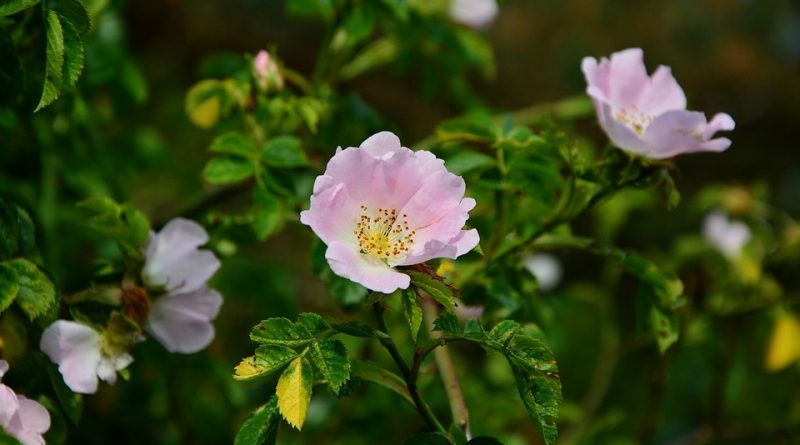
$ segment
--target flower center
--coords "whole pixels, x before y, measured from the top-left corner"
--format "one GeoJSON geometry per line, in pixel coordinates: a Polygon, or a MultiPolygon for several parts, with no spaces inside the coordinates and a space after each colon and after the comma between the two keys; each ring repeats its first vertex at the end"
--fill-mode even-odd
{"type": "Polygon", "coordinates": [[[622,123],[639,135],[643,135],[646,129],[653,120],[653,116],[648,115],[639,111],[635,105],[633,105],[620,109],[614,116],[615,120],[622,123]]]}
{"type": "Polygon", "coordinates": [[[361,205],[361,214],[355,228],[354,233],[357,239],[360,252],[388,263],[405,256],[413,243],[416,232],[409,228],[407,214],[400,215],[397,210],[380,208],[371,213],[367,206],[361,205]]]}

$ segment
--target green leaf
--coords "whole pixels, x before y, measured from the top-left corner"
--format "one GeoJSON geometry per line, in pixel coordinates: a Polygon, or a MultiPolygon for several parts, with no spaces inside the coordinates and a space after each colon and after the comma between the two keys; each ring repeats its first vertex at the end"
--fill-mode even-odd
{"type": "Polygon", "coordinates": [[[519,393],[530,416],[541,433],[547,445],[554,444],[557,436],[557,427],[558,407],[561,400],[561,383],[554,357],[547,346],[539,340],[525,335],[518,334],[513,337],[507,349],[506,356],[511,367],[517,384],[519,393]]]}
{"type": "Polygon", "coordinates": [[[495,165],[495,159],[485,154],[473,151],[463,150],[446,159],[446,166],[449,171],[460,176],[480,168],[491,166],[495,165]]]}
{"type": "Polygon", "coordinates": [[[252,212],[253,216],[252,225],[254,232],[259,240],[265,240],[279,228],[282,219],[281,204],[279,199],[274,193],[270,192],[264,184],[259,182],[254,191],[254,202],[252,212]]]}
{"type": "Polygon", "coordinates": [[[297,357],[298,353],[292,349],[284,346],[276,345],[262,345],[257,348],[254,356],[247,357],[240,362],[234,369],[234,379],[242,381],[251,380],[266,375],[279,369],[297,357]]]}
{"type": "Polygon", "coordinates": [[[23,209],[5,200],[0,199],[0,260],[7,259],[18,255],[25,254],[34,249],[35,245],[34,227],[30,217],[23,209]]]}
{"type": "MultiPolygon", "coordinates": [[[[91,27],[91,19],[88,12],[80,0],[48,0],[47,5],[51,10],[58,12],[59,15],[74,27],[81,37],[87,34],[91,27]]],[[[65,24],[63,19],[61,24],[65,24]]]]}
{"type": "Polygon", "coordinates": [[[330,325],[319,315],[315,313],[305,312],[298,315],[297,321],[297,325],[301,326],[307,330],[312,335],[316,337],[323,335],[332,329],[330,325]]]}
{"type": "Polygon", "coordinates": [[[399,395],[411,405],[415,407],[414,402],[409,393],[405,382],[401,377],[373,363],[354,359],[351,363],[351,375],[365,381],[377,384],[399,395]]]}
{"type": "Polygon", "coordinates": [[[401,445],[452,445],[452,442],[444,434],[440,433],[421,433],[410,437],[403,441],[401,445]]]}
{"type": "Polygon", "coordinates": [[[238,432],[234,440],[234,445],[275,445],[279,420],[280,420],[277,402],[277,396],[273,395],[266,404],[253,411],[250,415],[244,422],[238,432]]]}
{"type": "Polygon", "coordinates": [[[55,287],[47,275],[35,264],[25,259],[19,258],[5,263],[6,266],[11,268],[17,273],[19,289],[17,293],[16,302],[30,320],[34,319],[45,313],[56,303],[57,297],[55,287]]]}
{"type": "Polygon", "coordinates": [[[47,39],[46,54],[46,63],[43,90],[38,105],[34,111],[38,111],[51,103],[60,95],[63,83],[64,49],[64,38],[63,29],[57,13],[53,11],[48,11],[46,19],[46,35],[47,39]]]}
{"type": "Polygon", "coordinates": [[[447,335],[456,336],[460,336],[460,330],[458,320],[454,314],[445,312],[441,314],[434,322],[434,329],[443,333],[447,335]]]}
{"type": "Polygon", "coordinates": [[[660,270],[655,264],[634,253],[626,252],[621,252],[618,257],[621,265],[628,271],[638,277],[640,281],[651,289],[655,298],[655,303],[663,309],[673,309],[677,307],[681,304],[681,297],[683,293],[683,283],[674,273],[660,270]]]}
{"type": "Polygon", "coordinates": [[[303,17],[317,18],[327,22],[333,18],[334,12],[333,0],[286,0],[286,9],[288,13],[303,17]]]}
{"type": "Polygon", "coordinates": [[[331,389],[337,395],[340,388],[349,378],[350,374],[350,362],[347,355],[346,347],[340,340],[332,339],[326,339],[312,345],[310,349],[310,353],[315,366],[326,380],[331,389]]]}
{"type": "Polygon", "coordinates": [[[312,386],[313,374],[311,366],[304,357],[298,357],[290,363],[281,375],[277,383],[276,392],[278,400],[277,404],[280,412],[286,421],[296,429],[301,430],[307,415],[309,405],[312,391],[312,386]]]}
{"type": "Polygon", "coordinates": [[[443,306],[449,312],[455,311],[455,298],[451,289],[441,281],[425,273],[410,270],[405,271],[411,278],[411,284],[428,295],[443,306]]]}
{"type": "Polygon", "coordinates": [[[39,0],[5,0],[0,3],[0,17],[10,15],[31,7],[39,3],[39,0]]]}
{"type": "Polygon", "coordinates": [[[486,144],[493,144],[501,131],[498,125],[489,115],[475,115],[446,121],[438,126],[436,130],[437,137],[441,142],[455,141],[472,142],[486,144]]]}
{"type": "Polygon", "coordinates": [[[290,135],[284,135],[273,138],[266,143],[262,155],[262,160],[268,165],[279,168],[286,168],[301,167],[308,164],[308,160],[301,147],[300,139],[290,135]]]}
{"type": "Polygon", "coordinates": [[[251,139],[236,131],[225,133],[216,138],[209,147],[209,151],[216,153],[235,155],[248,158],[253,156],[256,154],[257,150],[255,145],[251,139]]]}
{"type": "Polygon", "coordinates": [[[372,338],[377,335],[377,331],[372,327],[364,323],[356,321],[352,321],[344,323],[330,325],[337,332],[356,337],[368,338],[372,338]]]}
{"type": "Polygon", "coordinates": [[[660,353],[664,354],[670,346],[678,340],[678,322],[677,315],[672,311],[666,311],[653,304],[650,308],[649,317],[649,322],[650,328],[656,340],[660,353]]]}
{"type": "Polygon", "coordinates": [[[314,340],[310,333],[306,329],[297,326],[292,322],[285,318],[271,318],[261,322],[252,329],[250,335],[251,340],[266,345],[279,345],[293,347],[306,345],[314,340]]]}
{"type": "Polygon", "coordinates": [[[76,84],[84,66],[84,48],[79,33],[71,23],[62,19],[63,32],[64,36],[64,56],[63,71],[62,75],[64,88],[71,88],[76,84]]]}
{"type": "Polygon", "coordinates": [[[507,345],[508,341],[515,336],[522,326],[518,322],[511,320],[504,320],[496,325],[488,334],[489,338],[500,343],[500,344],[507,345]]]}
{"type": "Polygon", "coordinates": [[[210,184],[221,185],[230,184],[242,181],[251,177],[255,172],[255,167],[251,161],[244,158],[233,156],[219,156],[211,159],[206,165],[202,173],[203,179],[210,184]]]}
{"type": "Polygon", "coordinates": [[[131,204],[125,204],[121,205],[109,198],[92,198],[77,204],[80,208],[85,209],[89,214],[86,224],[94,230],[110,237],[115,241],[126,256],[137,260],[142,259],[142,248],[148,241],[150,230],[150,224],[146,216],[131,204]]]}
{"type": "Polygon", "coordinates": [[[19,278],[14,268],[6,264],[0,263],[0,314],[8,308],[17,296],[19,289],[19,278]]]}
{"type": "Polygon", "coordinates": [[[57,399],[62,409],[71,422],[76,425],[79,423],[83,410],[83,399],[81,394],[73,392],[65,383],[62,376],[55,365],[48,363],[45,366],[47,370],[48,377],[57,399]]]}
{"type": "Polygon", "coordinates": [[[416,343],[418,334],[422,321],[423,316],[421,307],[418,304],[416,292],[408,289],[401,291],[401,295],[403,306],[404,315],[408,323],[413,341],[416,343]]]}

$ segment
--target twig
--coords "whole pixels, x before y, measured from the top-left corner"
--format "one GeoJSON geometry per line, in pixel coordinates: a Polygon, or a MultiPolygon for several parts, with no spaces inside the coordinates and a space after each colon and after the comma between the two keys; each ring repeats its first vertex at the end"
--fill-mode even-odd
{"type": "MultiPolygon", "coordinates": [[[[464,432],[467,439],[471,439],[471,434],[468,410],[448,347],[441,343],[440,346],[433,349],[434,358],[447,395],[454,423],[458,425],[464,432]]],[[[438,315],[438,308],[435,302],[428,298],[421,298],[423,313],[427,325],[432,329],[434,321],[438,315]]],[[[424,353],[418,361],[421,362],[424,357],[424,353]]]]}

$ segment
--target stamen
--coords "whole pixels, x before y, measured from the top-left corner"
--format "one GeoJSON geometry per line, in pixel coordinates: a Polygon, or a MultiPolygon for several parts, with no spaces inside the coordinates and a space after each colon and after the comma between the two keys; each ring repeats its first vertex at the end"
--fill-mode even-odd
{"type": "Polygon", "coordinates": [[[405,257],[413,243],[416,232],[410,230],[406,213],[399,215],[397,209],[379,208],[374,212],[370,212],[367,206],[361,205],[361,214],[356,224],[354,231],[361,253],[377,257],[383,261],[388,262],[405,257]]]}
{"type": "Polygon", "coordinates": [[[622,123],[639,135],[643,135],[646,129],[653,120],[653,116],[648,115],[639,111],[635,105],[633,105],[621,109],[614,115],[614,119],[622,123]]]}

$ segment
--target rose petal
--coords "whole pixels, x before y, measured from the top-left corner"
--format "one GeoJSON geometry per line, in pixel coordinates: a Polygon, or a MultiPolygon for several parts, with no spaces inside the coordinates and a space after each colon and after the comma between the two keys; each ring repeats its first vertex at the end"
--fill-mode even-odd
{"type": "Polygon", "coordinates": [[[52,324],[43,332],[40,345],[41,349],[53,362],[57,364],[66,384],[75,392],[89,394],[96,392],[98,383],[97,378],[97,369],[101,358],[99,334],[89,327],[78,323],[68,321],[58,320],[52,324]]]}
{"type": "Polygon", "coordinates": [[[645,67],[643,59],[643,51],[639,48],[631,48],[613,54],[609,62],[610,66],[609,81],[609,95],[610,103],[614,109],[621,108],[636,104],[648,86],[650,80],[645,67]]]}
{"type": "Polygon", "coordinates": [[[347,246],[338,242],[333,242],[327,247],[326,258],[335,274],[361,284],[371,290],[388,294],[400,288],[405,290],[410,284],[410,277],[405,274],[398,272],[379,260],[373,260],[365,255],[358,253],[356,246],[347,246]]]}
{"type": "Polygon", "coordinates": [[[18,396],[19,404],[19,408],[16,412],[23,431],[35,434],[42,434],[49,430],[51,423],[49,412],[40,404],[23,396],[18,396]]]}
{"type": "Polygon", "coordinates": [[[198,247],[208,242],[208,234],[198,223],[182,218],[174,218],[157,234],[152,234],[146,250],[146,260],[142,275],[145,283],[151,286],[164,286],[170,291],[180,290],[184,292],[189,292],[202,286],[210,279],[220,266],[220,262],[211,251],[198,250],[198,247]]]}
{"type": "Polygon", "coordinates": [[[665,66],[659,66],[651,77],[648,85],[638,103],[637,109],[644,113],[652,116],[656,116],[670,110],[686,109],[686,98],[682,89],[673,76],[670,68],[665,66]]]}
{"type": "Polygon", "coordinates": [[[217,315],[222,304],[222,297],[217,291],[207,288],[202,288],[191,293],[167,295],[155,301],[151,308],[146,328],[169,352],[192,353],[202,350],[213,340],[215,333],[214,327],[211,322],[217,315]]]}

